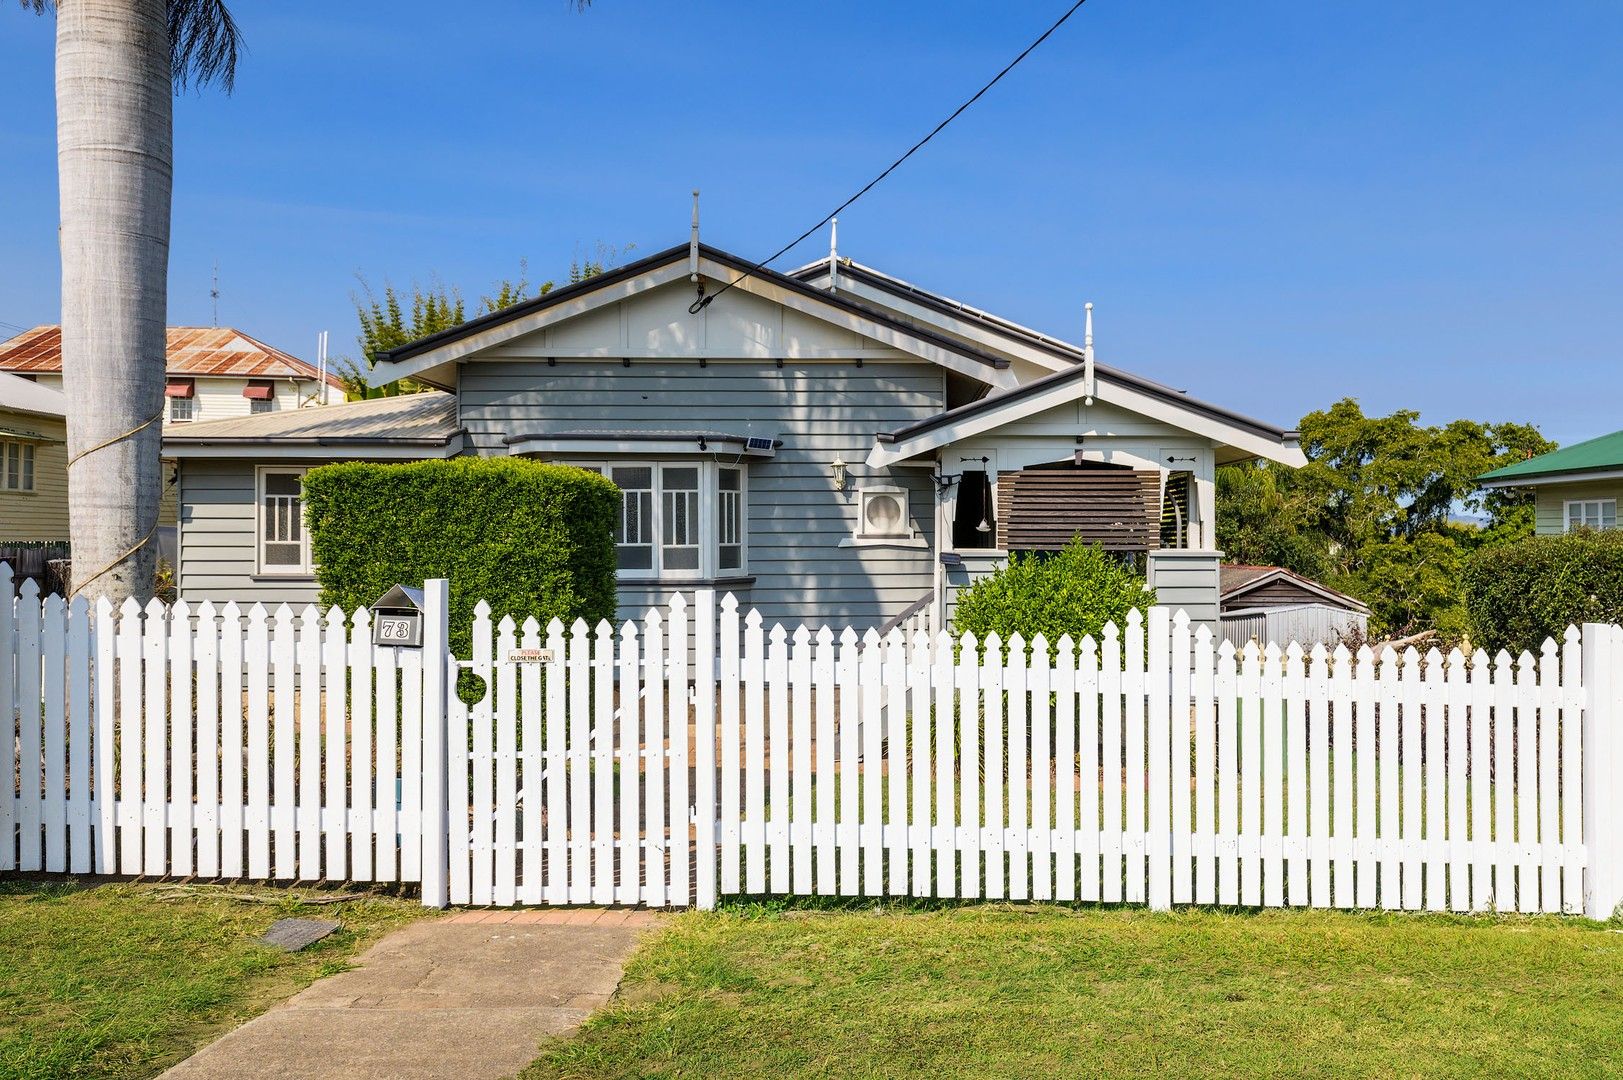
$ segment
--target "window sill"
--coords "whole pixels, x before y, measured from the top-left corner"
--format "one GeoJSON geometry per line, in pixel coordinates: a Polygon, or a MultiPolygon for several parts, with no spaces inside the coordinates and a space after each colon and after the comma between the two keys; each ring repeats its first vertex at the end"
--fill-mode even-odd
{"type": "Polygon", "coordinates": [[[256,582],[291,583],[314,583],[317,579],[313,573],[276,573],[258,572],[250,575],[250,580],[256,582]]]}
{"type": "Polygon", "coordinates": [[[623,588],[632,587],[641,587],[667,589],[702,588],[736,588],[752,586],[756,581],[756,575],[734,575],[713,578],[671,577],[630,578],[622,577],[618,579],[618,585],[623,588]]]}
{"type": "Polygon", "coordinates": [[[837,545],[842,548],[862,548],[879,547],[917,549],[928,549],[930,545],[925,538],[918,536],[912,537],[879,537],[875,538],[849,537],[842,538],[837,545]]]}

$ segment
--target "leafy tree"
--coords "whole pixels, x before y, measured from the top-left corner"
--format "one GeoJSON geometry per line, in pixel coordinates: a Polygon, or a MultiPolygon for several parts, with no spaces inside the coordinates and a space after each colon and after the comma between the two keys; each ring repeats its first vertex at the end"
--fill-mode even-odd
{"type": "MultiPolygon", "coordinates": [[[[407,378],[375,386],[371,377],[381,354],[461,324],[467,319],[465,302],[460,291],[437,282],[428,287],[414,285],[408,297],[387,283],[380,297],[364,278],[360,278],[361,294],[352,296],[360,329],[357,339],[360,358],[336,357],[337,372],[350,401],[419,392],[433,388],[407,378]]],[[[521,260],[518,278],[505,278],[480,299],[475,316],[501,310],[551,291],[555,285],[549,280],[532,289],[527,264],[521,260]]],[[[567,278],[572,285],[603,273],[624,249],[598,244],[595,259],[574,258],[567,278]]]]}
{"type": "Polygon", "coordinates": [[[1420,425],[1418,412],[1403,409],[1388,416],[1366,416],[1356,401],[1345,399],[1301,419],[1301,443],[1309,463],[1297,470],[1268,465],[1229,466],[1218,472],[1219,543],[1232,560],[1284,566],[1356,596],[1371,605],[1376,631],[1403,634],[1431,628],[1449,636],[1465,632],[1467,622],[1459,582],[1467,557],[1478,548],[1532,534],[1531,496],[1523,490],[1483,490],[1474,479],[1484,471],[1555,448],[1532,425],[1458,420],[1439,426],[1420,425]],[[1460,514],[1486,515],[1484,526],[1460,521],[1460,514]]]}

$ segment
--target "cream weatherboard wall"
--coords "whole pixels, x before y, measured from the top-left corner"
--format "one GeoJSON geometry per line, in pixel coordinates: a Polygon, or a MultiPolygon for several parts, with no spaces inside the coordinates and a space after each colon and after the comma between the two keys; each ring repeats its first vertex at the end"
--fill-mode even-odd
{"type": "Polygon", "coordinates": [[[0,428],[35,433],[45,436],[47,441],[29,443],[34,447],[34,489],[30,491],[8,490],[0,476],[0,544],[11,542],[35,543],[67,540],[68,535],[67,460],[65,441],[65,421],[55,418],[0,410],[0,428]]]}
{"type": "MultiPolygon", "coordinates": [[[[195,380],[193,421],[206,421],[251,415],[251,401],[242,395],[245,387],[249,381],[266,381],[237,376],[224,377],[184,376],[195,380]]],[[[319,392],[319,384],[313,382],[297,382],[284,378],[274,380],[274,401],[276,411],[293,410],[310,403],[319,392]]],[[[61,390],[62,379],[60,374],[40,373],[35,380],[39,385],[61,390]]],[[[342,399],[341,391],[330,391],[330,399],[335,402],[342,399]]]]}
{"type": "Polygon", "coordinates": [[[1566,532],[1566,505],[1571,500],[1612,500],[1623,508],[1623,479],[1607,479],[1605,480],[1539,483],[1535,491],[1536,534],[1541,535],[1557,535],[1566,532]]]}

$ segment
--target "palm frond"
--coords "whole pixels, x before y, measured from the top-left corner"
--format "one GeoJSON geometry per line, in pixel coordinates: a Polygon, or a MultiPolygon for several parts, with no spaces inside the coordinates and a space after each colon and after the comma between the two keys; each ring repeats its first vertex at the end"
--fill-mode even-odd
{"type": "Polygon", "coordinates": [[[21,0],[21,6],[41,15],[55,6],[52,0],[21,0]]]}
{"type": "MultiPolygon", "coordinates": [[[[171,69],[173,82],[178,90],[194,84],[200,87],[216,81],[228,93],[233,89],[235,70],[241,45],[241,35],[232,15],[222,0],[167,0],[168,18],[171,47],[171,69]]],[[[39,4],[49,0],[31,0],[39,4]]]]}

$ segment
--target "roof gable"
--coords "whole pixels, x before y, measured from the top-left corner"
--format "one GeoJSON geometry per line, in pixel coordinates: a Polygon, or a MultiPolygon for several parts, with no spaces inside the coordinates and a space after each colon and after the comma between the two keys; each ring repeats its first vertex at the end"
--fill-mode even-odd
{"type": "MultiPolygon", "coordinates": [[[[1295,434],[1183,395],[1154,383],[1099,364],[1096,368],[1094,398],[1175,426],[1233,449],[1235,458],[1258,457],[1295,467],[1305,462],[1295,434]]],[[[880,433],[867,464],[876,468],[923,454],[943,446],[1055,408],[1085,396],[1085,368],[1076,366],[985,397],[890,433],[880,433]]]]}
{"type": "Polygon", "coordinates": [[[740,258],[701,244],[698,271],[709,293],[732,286],[696,314],[689,311],[696,289],[690,281],[689,247],[684,245],[470,321],[397,349],[381,357],[387,379],[408,376],[449,384],[451,365],[471,359],[505,359],[517,356],[578,357],[771,359],[798,358],[861,359],[865,356],[905,355],[933,362],[996,386],[1014,385],[1009,362],[926,327],[913,326],[885,312],[824,291],[770,270],[757,270],[740,258]]]}

